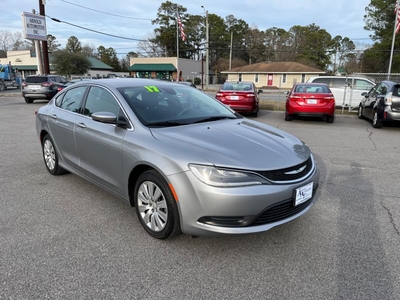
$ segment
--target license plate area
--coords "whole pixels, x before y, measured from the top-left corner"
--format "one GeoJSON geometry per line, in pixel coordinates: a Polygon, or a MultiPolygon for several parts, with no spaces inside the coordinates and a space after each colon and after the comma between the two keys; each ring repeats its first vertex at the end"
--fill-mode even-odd
{"type": "Polygon", "coordinates": [[[303,203],[312,198],[313,188],[313,182],[308,183],[308,184],[301,187],[295,189],[294,192],[294,205],[297,206],[303,203]]]}
{"type": "Polygon", "coordinates": [[[40,86],[38,85],[32,85],[28,87],[32,90],[35,90],[40,89],[40,86]]]}
{"type": "Polygon", "coordinates": [[[239,100],[239,96],[230,96],[230,100],[239,100]]]}
{"type": "Polygon", "coordinates": [[[317,104],[317,100],[315,99],[307,99],[307,104],[317,104]]]}

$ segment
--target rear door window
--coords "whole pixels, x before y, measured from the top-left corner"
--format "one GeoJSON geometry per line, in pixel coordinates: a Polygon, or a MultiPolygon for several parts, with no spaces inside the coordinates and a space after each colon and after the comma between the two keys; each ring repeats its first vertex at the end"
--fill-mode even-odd
{"type": "Polygon", "coordinates": [[[81,87],[74,88],[67,91],[62,99],[60,104],[60,108],[64,109],[69,111],[78,113],[80,109],[85,92],[86,88],[85,86],[81,86],[81,87]]]}
{"type": "Polygon", "coordinates": [[[354,89],[363,90],[367,90],[367,91],[371,89],[374,85],[368,81],[363,79],[355,79],[354,82],[354,89]]]}

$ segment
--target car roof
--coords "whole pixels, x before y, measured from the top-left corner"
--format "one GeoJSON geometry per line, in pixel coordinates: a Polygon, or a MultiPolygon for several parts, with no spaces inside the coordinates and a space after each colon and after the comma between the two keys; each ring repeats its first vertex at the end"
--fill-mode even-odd
{"type": "Polygon", "coordinates": [[[365,77],[359,76],[353,76],[349,75],[351,76],[317,76],[311,77],[308,79],[308,83],[309,82],[317,78],[333,79],[338,78],[343,78],[349,80],[347,81],[351,81],[354,77],[354,79],[363,79],[368,81],[372,83],[374,83],[375,82],[370,79],[365,77]]]}
{"type": "Polygon", "coordinates": [[[308,83],[297,83],[296,86],[327,86],[327,84],[323,83],[316,83],[310,82],[308,83]]]}
{"type": "Polygon", "coordinates": [[[249,81],[227,81],[224,83],[238,83],[249,84],[253,84],[253,82],[249,81]]]}
{"type": "MultiPolygon", "coordinates": [[[[159,86],[164,85],[173,85],[181,87],[186,86],[172,81],[166,81],[153,79],[137,78],[109,78],[105,79],[91,79],[83,80],[74,84],[74,86],[76,85],[92,83],[95,84],[100,84],[107,87],[112,88],[124,88],[130,86],[134,87],[135,86],[151,86],[155,85],[159,86]]],[[[187,87],[190,88],[192,87],[187,87]]]]}

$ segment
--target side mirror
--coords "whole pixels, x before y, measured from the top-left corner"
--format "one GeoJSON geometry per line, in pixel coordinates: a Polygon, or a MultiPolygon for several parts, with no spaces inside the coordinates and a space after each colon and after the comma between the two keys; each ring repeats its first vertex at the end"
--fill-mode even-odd
{"type": "Polygon", "coordinates": [[[93,113],[91,116],[92,119],[99,122],[117,125],[117,126],[125,128],[127,127],[128,123],[126,120],[118,120],[116,115],[114,113],[108,112],[96,112],[98,113],[93,113]]]}
{"type": "Polygon", "coordinates": [[[263,90],[259,89],[257,92],[257,94],[259,94],[263,92],[263,90]]]}

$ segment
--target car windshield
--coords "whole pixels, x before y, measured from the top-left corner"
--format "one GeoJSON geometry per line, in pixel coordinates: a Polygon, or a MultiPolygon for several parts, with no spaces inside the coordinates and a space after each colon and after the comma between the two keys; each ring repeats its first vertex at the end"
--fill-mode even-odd
{"type": "Polygon", "coordinates": [[[228,82],[224,83],[221,89],[221,90],[232,91],[232,90],[237,91],[252,91],[253,89],[252,85],[251,83],[237,82],[228,82]]]}
{"type": "Polygon", "coordinates": [[[190,86],[182,85],[157,84],[156,86],[139,86],[118,88],[119,92],[123,96],[138,118],[144,125],[151,127],[156,127],[177,126],[209,121],[215,121],[228,118],[242,118],[229,108],[213,98],[190,86]]]}

